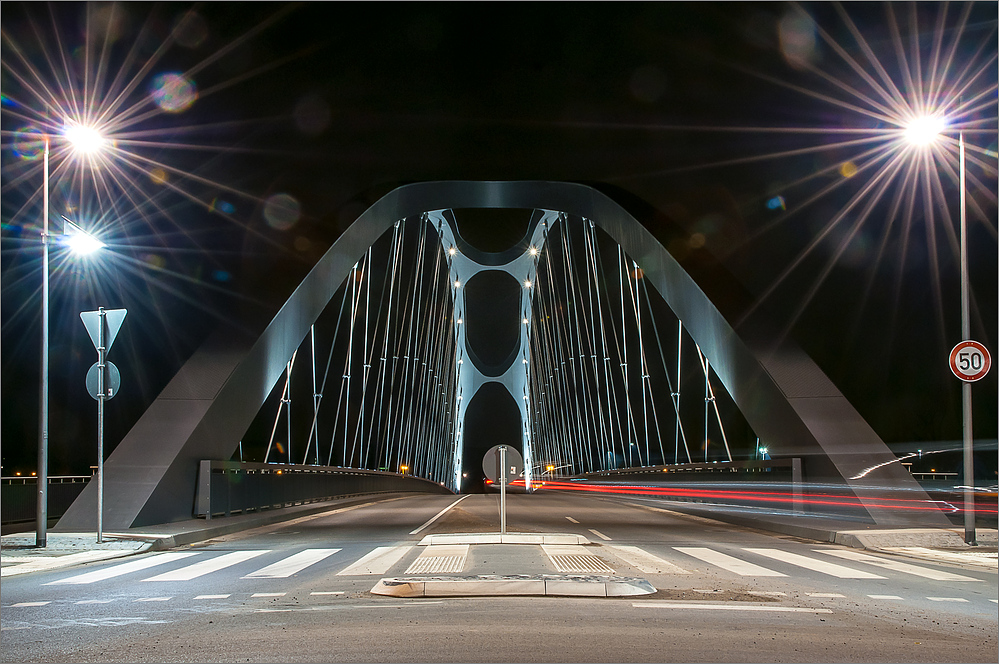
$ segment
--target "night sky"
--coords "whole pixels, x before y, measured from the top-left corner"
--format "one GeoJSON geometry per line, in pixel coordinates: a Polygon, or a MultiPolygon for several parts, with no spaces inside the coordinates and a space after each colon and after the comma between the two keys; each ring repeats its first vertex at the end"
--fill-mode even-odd
{"type": "MultiPolygon", "coordinates": [[[[657,235],[686,238],[667,247],[682,261],[699,245],[765,305],[887,442],[959,440],[960,385],[947,368],[947,354],[960,339],[958,256],[955,237],[959,195],[954,133],[961,128],[968,146],[968,218],[973,337],[997,352],[997,5],[845,3],[322,3],[5,3],[2,19],[2,434],[3,475],[34,470],[38,425],[41,167],[37,138],[87,107],[104,110],[114,150],[88,164],[56,144],[52,153],[51,219],[64,214],[100,234],[110,249],[83,263],[56,249],[52,259],[52,474],[85,473],[93,455],[96,407],[83,388],[86,370],[97,358],[77,314],[100,306],[129,309],[122,332],[109,356],[123,372],[123,390],[108,406],[107,447],[110,451],[215,324],[237,316],[266,320],[343,230],[381,195],[404,183],[446,179],[571,181],[588,183],[622,200],[637,198],[656,210],[657,235]],[[891,161],[902,149],[892,110],[921,95],[935,109],[957,110],[946,148],[891,161]]],[[[997,438],[997,371],[975,385],[975,438],[997,438]]],[[[485,244],[511,235],[469,228],[485,244]]]]}

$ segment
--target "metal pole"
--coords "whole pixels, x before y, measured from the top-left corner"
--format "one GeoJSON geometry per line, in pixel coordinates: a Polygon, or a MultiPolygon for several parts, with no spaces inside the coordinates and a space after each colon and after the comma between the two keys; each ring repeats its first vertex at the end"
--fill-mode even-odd
{"type": "MultiPolygon", "coordinates": [[[[963,431],[964,501],[964,516],[965,542],[970,545],[977,545],[975,525],[974,465],[973,450],[973,432],[971,382],[962,382],[963,431]]],[[[961,258],[960,267],[961,289],[961,314],[962,340],[970,340],[969,288],[967,250],[965,165],[965,150],[962,131],[959,135],[960,170],[960,242],[961,258]]]]}
{"type": "Polygon", "coordinates": [[[42,263],[42,317],[40,411],[39,442],[38,447],[36,530],[36,547],[42,548],[46,547],[47,541],[48,430],[49,410],[49,234],[48,230],[49,208],[49,136],[44,137],[43,166],[43,206],[41,239],[43,252],[42,263]]]}
{"type": "Polygon", "coordinates": [[[500,500],[501,524],[501,534],[506,534],[506,484],[507,470],[506,466],[507,462],[507,447],[504,445],[499,447],[500,465],[500,491],[501,495],[500,500]]]}
{"type": "Polygon", "coordinates": [[[103,444],[104,422],[104,407],[107,394],[106,393],[105,373],[106,367],[106,313],[104,307],[99,307],[98,363],[98,485],[97,508],[97,542],[102,543],[103,521],[103,506],[104,472],[103,467],[104,459],[103,444]]]}

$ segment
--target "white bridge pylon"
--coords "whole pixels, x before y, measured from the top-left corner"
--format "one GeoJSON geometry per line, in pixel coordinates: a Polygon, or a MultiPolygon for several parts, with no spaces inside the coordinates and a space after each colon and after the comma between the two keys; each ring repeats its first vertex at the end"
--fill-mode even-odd
{"type": "Polygon", "coordinates": [[[468,405],[478,390],[487,383],[498,383],[506,389],[517,404],[521,415],[522,450],[524,461],[524,476],[527,489],[531,489],[533,463],[530,414],[530,351],[532,298],[536,281],[538,260],[550,227],[563,217],[559,212],[542,210],[540,216],[533,216],[528,230],[529,244],[524,253],[503,265],[482,265],[462,252],[453,229],[444,214],[445,209],[426,213],[426,221],[435,228],[447,256],[454,311],[456,350],[456,389],[453,466],[455,487],[461,486],[464,423],[468,405]],[[464,287],[474,276],[484,271],[498,271],[507,273],[521,285],[520,308],[520,327],[518,351],[500,376],[488,376],[484,375],[470,358],[464,321],[466,312],[464,287]]]}

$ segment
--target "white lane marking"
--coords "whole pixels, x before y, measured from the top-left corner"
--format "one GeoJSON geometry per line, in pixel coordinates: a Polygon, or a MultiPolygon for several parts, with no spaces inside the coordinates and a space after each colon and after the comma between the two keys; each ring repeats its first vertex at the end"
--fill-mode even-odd
{"type": "Polygon", "coordinates": [[[135,602],[157,602],[168,601],[173,598],[170,596],[165,597],[156,597],[140,598],[135,600],[135,602]]]}
{"type": "Polygon", "coordinates": [[[704,562],[715,565],[730,572],[743,576],[785,577],[785,574],[756,565],[705,547],[672,547],[676,550],[696,558],[704,562]]]}
{"type": "Polygon", "coordinates": [[[849,550],[825,549],[819,549],[815,551],[849,560],[857,561],[895,571],[935,580],[948,581],[980,581],[982,580],[945,571],[936,570],[899,561],[884,558],[849,550]]]}
{"type": "Polygon", "coordinates": [[[210,599],[224,599],[228,598],[232,594],[208,594],[204,595],[199,595],[194,598],[195,600],[210,599]]]}
{"type": "Polygon", "coordinates": [[[258,578],[286,578],[293,575],[341,550],[337,548],[330,549],[306,549],[277,562],[242,577],[243,579],[258,578]]]}
{"type": "Polygon", "coordinates": [[[430,574],[459,573],[463,570],[469,549],[468,543],[458,545],[433,545],[427,546],[416,560],[410,565],[404,574],[430,574]]]}
{"type": "Polygon", "coordinates": [[[786,592],[776,591],[748,591],[748,594],[752,595],[765,596],[774,596],[772,597],[781,596],[786,596],[787,594],[786,592]]]}
{"type": "Polygon", "coordinates": [[[845,598],[845,595],[837,593],[823,593],[820,592],[816,593],[806,593],[807,596],[817,598],[845,598]]]}
{"type": "Polygon", "coordinates": [[[310,592],[310,596],[316,596],[337,595],[342,595],[346,593],[343,591],[318,591],[314,592],[310,592]]]}
{"type": "Polygon", "coordinates": [[[14,607],[33,607],[44,606],[51,603],[50,601],[35,601],[33,602],[25,602],[17,603],[10,606],[14,607]]]}
{"type": "Polygon", "coordinates": [[[661,602],[649,601],[640,603],[632,603],[633,608],[660,608],[683,609],[721,610],[744,611],[785,612],[818,613],[827,614],[832,613],[831,609],[800,607],[748,605],[730,605],[673,602],[661,602]]]}
{"type": "Polygon", "coordinates": [[[869,594],[868,597],[872,599],[887,600],[900,600],[904,599],[900,596],[894,595],[887,595],[869,594]]]}
{"type": "Polygon", "coordinates": [[[690,574],[692,573],[635,546],[607,545],[611,552],[643,573],[674,574],[690,574]]]}
{"type": "Polygon", "coordinates": [[[946,597],[927,597],[927,599],[931,601],[942,602],[967,602],[970,601],[964,598],[946,597]]]}
{"type": "Polygon", "coordinates": [[[284,592],[272,592],[270,593],[255,593],[251,595],[251,598],[257,598],[278,597],[282,597],[287,594],[284,592]]]}
{"type": "Polygon", "coordinates": [[[351,565],[337,573],[338,576],[369,575],[384,574],[411,550],[413,545],[399,545],[395,546],[384,546],[376,548],[351,565]]]}
{"type": "Polygon", "coordinates": [[[564,517],[571,522],[575,524],[578,524],[581,523],[572,517],[568,516],[564,517]]]}
{"type": "Polygon", "coordinates": [[[589,531],[598,537],[606,541],[611,541],[611,538],[598,531],[594,529],[589,529],[589,531]]]}
{"type": "Polygon", "coordinates": [[[777,549],[761,548],[744,548],[745,551],[807,569],[839,578],[862,579],[884,579],[884,577],[867,572],[838,565],[777,549]]]}
{"type": "Polygon", "coordinates": [[[115,600],[107,599],[92,599],[88,600],[82,600],[74,603],[78,605],[87,604],[105,604],[110,603],[115,600]]]}
{"type": "Polygon", "coordinates": [[[269,552],[269,550],[247,550],[245,551],[235,551],[152,577],[143,580],[143,582],[186,581],[232,566],[269,552]]]}
{"type": "Polygon", "coordinates": [[[422,525],[408,534],[415,535],[428,527],[452,508],[470,495],[470,493],[456,500],[422,525]]]}
{"type": "Polygon", "coordinates": [[[198,552],[165,552],[141,557],[126,563],[111,566],[83,574],[47,583],[42,585],[71,584],[87,584],[112,578],[151,567],[171,562],[198,554],[198,552]]]}
{"type": "Polygon", "coordinates": [[[991,602],[995,603],[999,603],[999,599],[990,599],[991,602]]]}

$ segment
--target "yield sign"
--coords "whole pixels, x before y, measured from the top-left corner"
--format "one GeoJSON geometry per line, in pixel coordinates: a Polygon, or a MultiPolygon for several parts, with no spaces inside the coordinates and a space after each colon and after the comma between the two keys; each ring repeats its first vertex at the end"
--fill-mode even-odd
{"type": "MultiPolygon", "coordinates": [[[[109,351],[113,343],[127,313],[127,309],[116,309],[114,310],[103,310],[103,316],[106,320],[107,329],[105,340],[105,352],[109,351]]],[[[102,310],[97,311],[81,312],[80,316],[95,347],[99,349],[100,343],[100,329],[102,314],[102,310]]]]}

